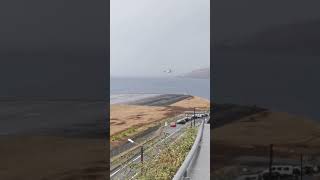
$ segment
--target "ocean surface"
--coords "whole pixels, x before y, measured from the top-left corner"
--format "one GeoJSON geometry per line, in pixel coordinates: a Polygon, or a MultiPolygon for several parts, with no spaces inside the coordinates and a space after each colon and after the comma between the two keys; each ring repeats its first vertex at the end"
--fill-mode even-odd
{"type": "Polygon", "coordinates": [[[216,59],[214,66],[215,77],[213,79],[214,86],[213,93],[214,102],[219,103],[230,103],[246,105],[255,105],[267,108],[273,111],[288,112],[288,113],[309,118],[320,122],[319,101],[319,94],[320,90],[319,79],[319,72],[320,62],[318,56],[276,54],[272,55],[255,53],[237,52],[227,53],[216,53],[214,58],[216,59]]]}
{"type": "Polygon", "coordinates": [[[159,94],[185,94],[189,95],[198,96],[210,100],[210,79],[202,79],[180,78],[129,78],[111,77],[110,88],[110,96],[114,96],[118,94],[159,94]]]}

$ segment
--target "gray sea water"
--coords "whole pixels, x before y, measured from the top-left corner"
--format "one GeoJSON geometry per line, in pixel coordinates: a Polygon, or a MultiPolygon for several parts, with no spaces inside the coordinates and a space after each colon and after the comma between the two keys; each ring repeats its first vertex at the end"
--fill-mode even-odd
{"type": "Polygon", "coordinates": [[[202,97],[210,100],[210,79],[202,79],[180,78],[128,78],[112,77],[110,83],[110,95],[113,96],[119,94],[149,94],[185,94],[202,97]]]}
{"type": "Polygon", "coordinates": [[[255,105],[267,108],[273,111],[287,112],[293,114],[306,117],[320,122],[319,103],[319,94],[320,90],[319,79],[319,69],[320,65],[319,56],[295,55],[278,54],[270,55],[260,53],[232,52],[234,53],[222,52],[214,54],[216,59],[215,64],[213,84],[214,88],[213,94],[214,102],[221,103],[230,103],[248,105],[255,105]]]}

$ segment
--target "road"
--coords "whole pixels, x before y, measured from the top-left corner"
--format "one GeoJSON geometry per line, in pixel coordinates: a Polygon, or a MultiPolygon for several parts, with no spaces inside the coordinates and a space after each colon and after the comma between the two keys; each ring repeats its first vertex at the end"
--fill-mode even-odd
{"type": "MultiPolygon", "coordinates": [[[[131,164],[140,163],[141,161],[141,157],[140,155],[136,155],[126,164],[112,171],[110,175],[110,179],[115,180],[130,179],[130,176],[133,180],[137,172],[131,168],[130,167],[131,164]]],[[[182,128],[190,126],[191,126],[189,121],[188,123],[184,124],[177,124],[177,126],[175,127],[170,127],[169,124],[166,128],[165,126],[163,133],[164,131],[167,135],[166,138],[163,139],[153,146],[153,147],[157,145],[159,142],[159,144],[164,142],[165,141],[171,141],[173,140],[181,134],[182,130],[182,128]]],[[[146,161],[151,158],[147,156],[144,156],[144,161],[146,161]]],[[[198,125],[200,121],[200,119],[196,121],[196,125],[198,125]]],[[[151,149],[146,149],[145,152],[146,153],[151,149]]]]}
{"type": "Polygon", "coordinates": [[[198,155],[194,158],[196,158],[192,165],[190,169],[190,173],[187,175],[192,178],[190,179],[193,180],[199,180],[197,179],[205,180],[209,180],[210,178],[210,124],[205,124],[204,127],[203,135],[202,140],[200,143],[200,148],[198,152],[198,155]]]}

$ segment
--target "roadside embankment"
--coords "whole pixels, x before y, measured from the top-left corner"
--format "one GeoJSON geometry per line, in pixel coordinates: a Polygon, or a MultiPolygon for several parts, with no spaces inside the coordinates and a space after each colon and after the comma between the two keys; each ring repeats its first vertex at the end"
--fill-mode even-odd
{"type": "Polygon", "coordinates": [[[140,99],[136,102],[130,101],[130,103],[124,103],[112,104],[110,108],[110,135],[111,151],[118,149],[123,149],[122,146],[126,146],[128,138],[136,138],[138,137],[146,139],[142,136],[147,136],[151,137],[155,135],[151,132],[151,130],[155,132],[160,127],[164,125],[164,121],[170,122],[176,120],[183,115],[185,111],[190,111],[195,107],[199,110],[208,110],[211,103],[207,100],[199,97],[194,96],[178,95],[165,95],[159,96],[151,96],[144,99],[140,99]],[[167,98],[169,97],[174,97],[174,101],[167,98]],[[164,99],[158,98],[163,97],[164,99]]]}

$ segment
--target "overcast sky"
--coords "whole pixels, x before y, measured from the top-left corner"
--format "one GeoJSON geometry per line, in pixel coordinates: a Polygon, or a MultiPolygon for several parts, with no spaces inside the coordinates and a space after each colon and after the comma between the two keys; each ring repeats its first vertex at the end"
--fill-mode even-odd
{"type": "Polygon", "coordinates": [[[111,45],[111,76],[160,76],[165,75],[162,71],[170,67],[174,72],[174,74],[182,74],[196,69],[209,67],[210,61],[210,2],[209,0],[115,0],[111,0],[111,29],[110,27],[111,45]]]}
{"type": "Polygon", "coordinates": [[[108,48],[107,43],[107,1],[103,0],[87,1],[89,0],[56,0],[52,1],[34,0],[25,1],[23,0],[8,0],[6,1],[0,1],[0,20],[1,24],[0,33],[0,79],[1,85],[0,92],[0,96],[24,96],[57,97],[92,97],[101,99],[105,99],[106,94],[108,70],[108,63],[106,52],[108,48]]]}
{"type": "Polygon", "coordinates": [[[252,0],[216,0],[212,2],[213,4],[213,9],[211,9],[213,16],[212,22],[214,27],[212,36],[213,36],[215,43],[227,40],[233,40],[241,37],[242,38],[252,37],[256,33],[263,31],[271,27],[287,24],[293,24],[320,19],[320,13],[319,8],[320,2],[317,0],[300,1],[302,0],[264,0],[260,1],[252,0]]]}

